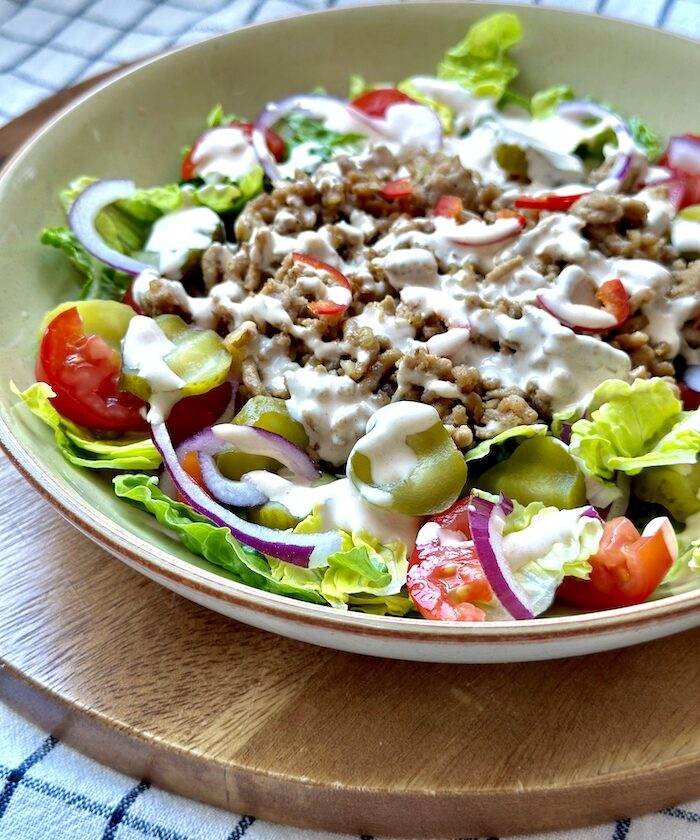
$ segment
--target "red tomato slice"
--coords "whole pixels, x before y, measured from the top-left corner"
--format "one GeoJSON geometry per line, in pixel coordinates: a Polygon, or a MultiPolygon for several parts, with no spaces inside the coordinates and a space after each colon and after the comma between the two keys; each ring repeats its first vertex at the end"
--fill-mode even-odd
{"type": "Polygon", "coordinates": [[[146,430],[148,425],[139,412],[146,405],[135,396],[118,388],[121,365],[119,354],[98,335],[86,335],[78,309],[74,307],[61,312],[48,324],[41,341],[36,366],[36,379],[48,383],[56,395],[51,401],[58,412],[68,419],[91,430],[121,432],[146,430]]]}
{"type": "MultiPolygon", "coordinates": [[[[301,263],[330,276],[333,281],[331,285],[340,286],[352,293],[352,287],[348,278],[337,269],[329,264],[300,252],[291,252],[292,260],[296,263],[301,263]]],[[[337,315],[347,310],[352,299],[351,295],[346,303],[339,303],[331,299],[327,299],[309,302],[308,307],[315,316],[332,315],[337,315]]]]}
{"type": "Polygon", "coordinates": [[[463,201],[460,197],[446,194],[439,197],[433,214],[438,217],[443,217],[456,219],[460,216],[464,209],[463,201]]]}
{"type": "Polygon", "coordinates": [[[614,329],[620,326],[628,319],[630,310],[629,303],[629,298],[622,282],[618,279],[612,279],[603,283],[596,291],[596,296],[603,305],[604,309],[616,318],[616,324],[610,329],[614,329]]]}
{"type": "Polygon", "coordinates": [[[429,619],[459,621],[483,621],[486,613],[472,602],[488,603],[494,596],[482,569],[470,532],[467,516],[468,499],[462,499],[446,511],[432,518],[429,522],[440,528],[463,534],[465,540],[461,542],[442,544],[438,535],[421,542],[422,528],[409,561],[407,586],[414,602],[423,616],[429,619]]]}
{"type": "Polygon", "coordinates": [[[143,314],[135,299],[133,295],[133,281],[132,281],[123,297],[121,302],[129,306],[138,314],[143,314]]]}
{"type": "Polygon", "coordinates": [[[167,419],[166,423],[172,439],[176,445],[202,430],[215,424],[228,405],[231,399],[231,383],[225,382],[205,393],[186,397],[174,405],[167,419]]]}
{"type": "MultiPolygon", "coordinates": [[[[181,178],[185,181],[194,179],[198,177],[198,165],[193,160],[199,145],[203,139],[219,129],[217,128],[206,132],[198,137],[183,160],[181,166],[181,178]]],[[[283,161],[286,153],[286,146],[281,137],[271,130],[266,130],[265,135],[267,146],[269,150],[278,162],[283,161]]],[[[221,128],[238,128],[250,142],[254,126],[250,123],[242,122],[233,122],[221,128]]]]}
{"type": "Polygon", "coordinates": [[[409,178],[399,178],[387,183],[382,190],[382,194],[385,199],[392,200],[410,196],[414,193],[414,189],[409,178]]]}
{"type": "Polygon", "coordinates": [[[650,596],[659,584],[672,564],[673,559],[662,530],[646,537],[641,536],[632,522],[625,517],[618,517],[606,523],[598,552],[589,561],[592,567],[590,578],[586,580],[571,577],[565,578],[557,591],[558,596],[572,604],[585,609],[611,609],[640,603],[650,596]]]}
{"type": "Polygon", "coordinates": [[[416,103],[416,100],[394,88],[381,88],[374,90],[368,91],[350,102],[351,106],[361,111],[371,117],[380,118],[384,117],[389,107],[399,103],[416,103]]]}

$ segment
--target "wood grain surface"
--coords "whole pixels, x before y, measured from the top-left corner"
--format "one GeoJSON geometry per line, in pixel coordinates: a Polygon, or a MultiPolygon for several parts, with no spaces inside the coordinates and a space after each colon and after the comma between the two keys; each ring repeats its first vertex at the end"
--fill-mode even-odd
{"type": "MultiPolygon", "coordinates": [[[[316,648],[259,631],[211,613],[150,582],[88,541],[35,494],[0,454],[0,697],[33,721],[104,764],[189,797],[275,821],[357,834],[388,834],[430,837],[505,834],[577,826],[646,812],[700,795],[700,629],[637,647],[599,655],[548,662],[484,666],[435,665],[385,661],[316,648]]],[[[0,155],[7,152],[51,110],[45,105],[32,120],[0,130],[0,155]]]]}

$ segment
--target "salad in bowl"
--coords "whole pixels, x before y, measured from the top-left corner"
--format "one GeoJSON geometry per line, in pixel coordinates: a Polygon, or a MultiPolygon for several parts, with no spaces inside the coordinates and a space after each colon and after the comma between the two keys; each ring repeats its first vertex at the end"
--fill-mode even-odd
{"type": "Polygon", "coordinates": [[[565,610],[588,611],[623,607],[699,586],[700,555],[700,137],[691,133],[664,141],[642,120],[558,84],[527,98],[517,91],[518,66],[508,53],[523,35],[517,16],[503,12],[478,21],[459,44],[447,51],[435,74],[391,81],[353,77],[346,99],[318,90],[267,103],[253,119],[217,106],[181,158],[179,182],[147,187],[121,178],[79,178],[62,192],[67,224],[43,230],[42,241],[66,254],[83,286],[79,294],[47,313],[40,328],[35,384],[15,390],[26,407],[51,426],[62,455],[79,468],[106,471],[117,496],[150,516],[194,553],[250,587],[342,610],[453,622],[520,621],[565,610]]]}

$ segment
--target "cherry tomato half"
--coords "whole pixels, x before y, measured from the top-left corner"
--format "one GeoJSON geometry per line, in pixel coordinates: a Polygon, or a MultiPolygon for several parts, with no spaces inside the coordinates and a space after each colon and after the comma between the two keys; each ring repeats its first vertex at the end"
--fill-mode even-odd
{"type": "Polygon", "coordinates": [[[370,117],[379,118],[384,117],[388,108],[395,104],[404,103],[411,103],[415,104],[416,100],[394,88],[382,88],[365,92],[350,102],[351,106],[361,111],[370,117]]]}
{"type": "Polygon", "coordinates": [[[175,404],[168,416],[166,423],[175,446],[198,432],[215,424],[230,402],[232,390],[230,382],[225,382],[205,393],[186,397],[175,404]]]}
{"type": "Polygon", "coordinates": [[[488,603],[494,596],[482,568],[470,532],[467,515],[468,499],[461,499],[446,511],[433,517],[420,531],[410,559],[407,577],[407,586],[414,602],[423,616],[429,619],[459,621],[483,621],[486,613],[472,602],[488,603]],[[463,535],[463,540],[442,541],[440,529],[463,535]]]}
{"type": "Polygon", "coordinates": [[[556,594],[565,601],[585,609],[611,609],[640,603],[648,598],[660,583],[673,562],[673,557],[662,529],[649,536],[641,536],[632,522],[625,517],[617,517],[606,523],[598,552],[588,560],[592,567],[590,578],[586,580],[571,577],[565,578],[556,594]]]}
{"type": "Polygon", "coordinates": [[[76,306],[65,310],[52,319],[45,329],[41,341],[36,366],[36,379],[49,383],[55,394],[52,403],[59,413],[75,423],[93,430],[120,432],[145,430],[147,425],[139,410],[145,405],[138,397],[119,389],[118,383],[121,365],[119,354],[99,335],[86,335],[82,319],[76,306]]]}
{"type": "MultiPolygon", "coordinates": [[[[203,133],[196,140],[182,162],[181,167],[181,178],[185,181],[194,179],[198,177],[198,167],[201,161],[195,163],[193,159],[196,155],[197,149],[204,139],[221,128],[215,128],[203,133]]],[[[278,162],[283,161],[286,153],[286,146],[281,137],[271,130],[266,130],[265,135],[267,145],[269,150],[278,162]]],[[[254,126],[250,123],[242,122],[233,122],[222,128],[238,128],[250,142],[254,126]]]]}

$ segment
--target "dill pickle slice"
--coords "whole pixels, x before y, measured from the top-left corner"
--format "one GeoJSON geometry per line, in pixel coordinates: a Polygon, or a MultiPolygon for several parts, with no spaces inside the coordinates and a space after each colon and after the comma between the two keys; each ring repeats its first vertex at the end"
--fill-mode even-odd
{"type": "Polygon", "coordinates": [[[71,301],[60,304],[45,315],[40,327],[39,334],[41,339],[50,322],[63,312],[74,307],[77,309],[83,324],[85,335],[98,335],[114,349],[119,351],[121,341],[126,333],[130,320],[137,314],[131,307],[118,301],[93,299],[89,300],[71,301]]]}
{"type": "MultiPolygon", "coordinates": [[[[178,391],[182,397],[203,394],[222,384],[228,377],[232,362],[232,358],[219,335],[212,330],[199,328],[188,324],[177,315],[161,315],[154,319],[159,328],[174,347],[162,357],[167,366],[184,382],[178,391]]],[[[124,367],[121,372],[120,387],[135,394],[144,400],[149,401],[151,397],[151,384],[135,370],[124,367]]]]}
{"type": "Polygon", "coordinates": [[[565,509],[576,508],[586,503],[586,495],[584,477],[575,461],[564,446],[551,437],[538,436],[528,439],[521,443],[510,457],[485,471],[475,484],[478,488],[494,494],[502,493],[507,497],[525,505],[535,501],[542,501],[545,505],[565,509]]]}
{"type": "Polygon", "coordinates": [[[285,530],[293,528],[302,520],[292,515],[286,507],[278,502],[266,502],[265,504],[248,509],[248,516],[251,521],[263,526],[279,530],[285,530]]]}
{"type": "MultiPolygon", "coordinates": [[[[233,419],[233,423],[252,426],[279,434],[303,450],[307,449],[309,441],[302,424],[292,419],[288,412],[285,400],[262,395],[249,399],[233,419]]],[[[232,450],[217,456],[217,464],[222,473],[228,478],[238,481],[245,473],[255,470],[276,471],[281,466],[274,458],[258,455],[253,455],[232,450]]]]}
{"type": "Polygon", "coordinates": [[[664,466],[648,467],[632,479],[632,493],[642,501],[661,504],[678,522],[684,522],[692,515],[700,512],[700,500],[697,495],[700,488],[700,462],[693,464],[683,464],[664,466]]]}
{"type": "MultiPolygon", "coordinates": [[[[402,442],[409,446],[416,455],[417,463],[404,479],[389,486],[382,486],[373,481],[371,460],[359,447],[353,451],[349,465],[349,476],[362,495],[369,501],[396,512],[411,516],[426,516],[443,511],[457,500],[466,482],[467,468],[464,458],[441,422],[437,422],[425,431],[409,435],[402,442]]],[[[386,452],[386,459],[392,458],[392,452],[386,452]]]]}
{"type": "Polygon", "coordinates": [[[303,425],[290,416],[284,399],[262,395],[258,395],[248,400],[233,419],[233,423],[258,427],[279,434],[304,451],[308,448],[309,440],[303,425]]]}

